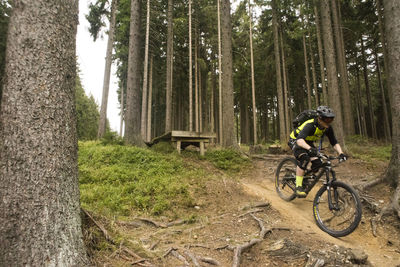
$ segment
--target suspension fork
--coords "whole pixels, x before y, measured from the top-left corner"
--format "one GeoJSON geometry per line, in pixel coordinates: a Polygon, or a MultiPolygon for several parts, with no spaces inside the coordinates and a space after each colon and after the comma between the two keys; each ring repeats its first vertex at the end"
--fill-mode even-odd
{"type": "Polygon", "coordinates": [[[336,180],[336,175],[334,171],[333,171],[331,167],[327,167],[325,171],[327,180],[327,188],[328,198],[329,210],[339,210],[339,208],[337,204],[338,202],[338,193],[336,189],[332,187],[332,183],[336,180]],[[332,200],[331,189],[333,189],[334,197],[334,204],[332,200]],[[330,174],[332,174],[332,179],[330,179],[330,174]]]}

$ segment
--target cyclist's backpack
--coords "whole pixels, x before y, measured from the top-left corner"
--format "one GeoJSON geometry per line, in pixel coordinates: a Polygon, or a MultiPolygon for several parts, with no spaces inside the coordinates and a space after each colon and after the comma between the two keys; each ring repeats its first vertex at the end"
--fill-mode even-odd
{"type": "Polygon", "coordinates": [[[292,122],[292,124],[294,128],[295,129],[304,123],[305,121],[319,117],[318,116],[318,114],[316,110],[304,110],[296,116],[296,117],[292,122]]]}

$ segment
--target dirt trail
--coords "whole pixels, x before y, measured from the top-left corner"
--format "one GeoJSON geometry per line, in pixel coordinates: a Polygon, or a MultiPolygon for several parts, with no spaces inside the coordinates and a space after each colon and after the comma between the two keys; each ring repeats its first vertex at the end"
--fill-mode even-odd
{"type": "Polygon", "coordinates": [[[274,174],[271,167],[261,160],[256,163],[256,175],[243,181],[243,185],[244,189],[248,194],[256,196],[263,200],[270,202],[272,207],[280,213],[283,219],[282,224],[286,224],[292,228],[310,235],[314,238],[319,239],[323,242],[327,242],[348,248],[356,248],[364,250],[368,257],[369,261],[375,266],[396,266],[400,264],[398,248],[391,247],[387,245],[387,241],[382,238],[373,236],[371,230],[365,231],[370,228],[369,221],[364,219],[360,225],[353,233],[348,236],[340,238],[335,238],[320,230],[316,224],[312,214],[312,203],[315,193],[318,188],[313,190],[306,199],[296,199],[290,202],[283,201],[276,193],[274,185],[274,174]]]}

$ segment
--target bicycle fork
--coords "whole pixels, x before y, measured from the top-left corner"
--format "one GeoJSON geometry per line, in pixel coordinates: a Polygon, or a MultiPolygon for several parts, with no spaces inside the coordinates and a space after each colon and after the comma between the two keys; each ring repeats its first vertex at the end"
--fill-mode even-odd
{"type": "Polygon", "coordinates": [[[330,169],[332,168],[328,168],[326,171],[327,183],[327,190],[329,209],[330,211],[334,210],[336,211],[340,210],[338,203],[339,198],[338,191],[332,186],[332,182],[336,180],[335,173],[335,172],[330,169]],[[333,192],[334,203],[332,200],[332,190],[333,192]],[[332,181],[330,178],[330,173],[332,173],[332,181]]]}

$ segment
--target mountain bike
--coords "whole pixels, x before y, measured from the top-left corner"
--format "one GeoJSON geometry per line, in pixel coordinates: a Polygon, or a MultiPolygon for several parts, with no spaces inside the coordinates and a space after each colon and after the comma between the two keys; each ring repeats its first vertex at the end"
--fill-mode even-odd
{"type": "MultiPolygon", "coordinates": [[[[345,236],[353,232],[357,227],[361,220],[362,212],[361,202],[357,193],[350,185],[336,180],[336,174],[333,168],[337,166],[332,164],[332,160],[338,159],[340,161],[338,157],[334,157],[319,153],[318,156],[322,161],[322,165],[316,173],[310,170],[306,170],[303,180],[303,185],[308,196],[308,194],[322,177],[325,176],[325,180],[315,196],[313,203],[313,212],[314,218],[319,228],[332,236],[337,237],[345,236]]],[[[291,201],[296,198],[296,159],[291,157],[287,157],[280,162],[276,171],[275,180],[275,185],[278,195],[286,201],[291,201]]]]}

